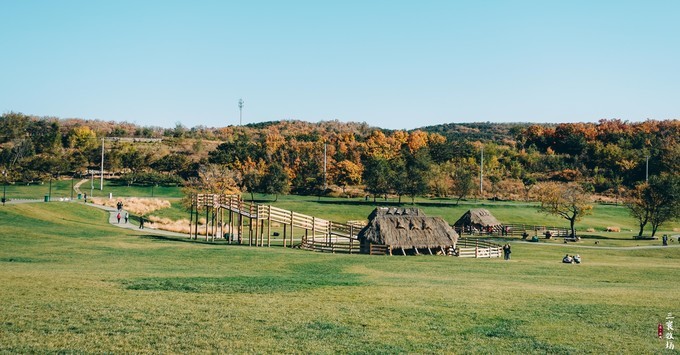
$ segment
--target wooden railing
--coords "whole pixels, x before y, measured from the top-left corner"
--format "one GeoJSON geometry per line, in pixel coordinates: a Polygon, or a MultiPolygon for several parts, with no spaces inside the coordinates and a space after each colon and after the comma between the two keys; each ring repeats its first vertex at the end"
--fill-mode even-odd
{"type": "MultiPolygon", "coordinates": [[[[196,203],[200,206],[208,206],[214,208],[222,208],[236,213],[252,220],[257,221],[256,225],[262,221],[278,223],[291,227],[290,244],[292,247],[293,229],[304,229],[305,233],[299,246],[306,249],[328,252],[351,253],[359,252],[359,245],[357,236],[361,228],[354,224],[348,224],[331,221],[267,205],[263,205],[244,201],[238,196],[204,194],[196,196],[196,203]],[[311,231],[311,235],[307,234],[311,231]]],[[[284,238],[284,247],[287,242],[284,238]]]]}

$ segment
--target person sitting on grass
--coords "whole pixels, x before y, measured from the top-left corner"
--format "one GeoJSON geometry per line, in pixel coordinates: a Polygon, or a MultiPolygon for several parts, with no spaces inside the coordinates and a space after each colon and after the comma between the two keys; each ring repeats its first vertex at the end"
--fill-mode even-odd
{"type": "Polygon", "coordinates": [[[567,254],[563,259],[563,263],[567,263],[572,264],[573,262],[573,258],[567,254]]]}
{"type": "Polygon", "coordinates": [[[580,255],[576,254],[573,258],[573,260],[576,264],[580,264],[581,263],[581,259],[580,255]]]}

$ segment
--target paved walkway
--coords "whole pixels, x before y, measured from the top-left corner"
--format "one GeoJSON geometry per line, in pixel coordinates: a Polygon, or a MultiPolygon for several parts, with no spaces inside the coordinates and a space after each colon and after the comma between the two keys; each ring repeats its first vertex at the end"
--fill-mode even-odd
{"type": "Polygon", "coordinates": [[[88,206],[98,208],[109,212],[109,223],[115,226],[122,228],[134,230],[142,231],[147,234],[161,235],[166,236],[180,237],[184,237],[188,238],[188,234],[183,233],[179,233],[157,229],[149,228],[146,224],[143,230],[139,228],[139,224],[125,223],[124,219],[125,211],[124,209],[121,213],[121,220],[118,224],[117,215],[118,212],[116,208],[89,203],[85,205],[88,206]]]}

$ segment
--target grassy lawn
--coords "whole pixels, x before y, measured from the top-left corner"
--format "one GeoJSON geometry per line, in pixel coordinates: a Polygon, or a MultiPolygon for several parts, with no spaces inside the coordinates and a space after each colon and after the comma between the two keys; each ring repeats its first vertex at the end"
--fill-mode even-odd
{"type": "MultiPolygon", "coordinates": [[[[568,245],[513,242],[513,260],[507,262],[497,259],[462,259],[446,257],[390,257],[324,254],[279,248],[256,248],[155,237],[139,231],[125,231],[106,224],[106,213],[75,203],[37,203],[0,207],[0,296],[0,352],[128,352],[389,353],[662,353],[665,345],[656,338],[656,327],[669,313],[680,314],[680,307],[673,296],[678,295],[679,247],[633,250],[586,249],[568,245]],[[579,253],[585,261],[580,266],[559,263],[564,253],[579,253]]],[[[372,207],[364,204],[311,203],[309,198],[282,199],[281,207],[346,219],[364,219],[372,207]]],[[[458,216],[467,207],[425,207],[427,213],[458,216]]],[[[508,215],[522,208],[506,206],[508,215]]]]}
{"type": "MultiPolygon", "coordinates": [[[[181,188],[173,186],[129,186],[120,180],[104,180],[104,189],[99,191],[100,183],[99,179],[95,179],[92,184],[91,180],[80,186],[81,191],[89,196],[100,197],[104,197],[112,193],[114,197],[150,197],[175,198],[182,198],[181,188]]],[[[42,199],[50,193],[50,185],[49,181],[27,184],[15,184],[6,186],[6,194],[8,199],[42,199]]],[[[72,193],[72,186],[78,183],[80,179],[53,180],[51,193],[52,201],[56,201],[60,198],[77,198],[77,193],[72,193]]]]}

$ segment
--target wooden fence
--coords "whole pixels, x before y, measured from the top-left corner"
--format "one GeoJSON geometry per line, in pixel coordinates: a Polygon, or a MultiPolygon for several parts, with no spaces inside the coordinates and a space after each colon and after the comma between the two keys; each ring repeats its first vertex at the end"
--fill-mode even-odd
{"type": "Polygon", "coordinates": [[[521,224],[506,224],[493,227],[490,231],[482,229],[483,230],[470,229],[464,230],[460,227],[454,227],[457,233],[462,236],[464,235],[491,236],[522,236],[526,232],[528,236],[545,236],[546,232],[550,231],[552,237],[565,237],[570,236],[571,232],[568,228],[552,226],[521,224]]]}
{"type": "Polygon", "coordinates": [[[501,257],[502,253],[502,246],[494,243],[478,239],[460,238],[457,244],[457,256],[465,258],[486,258],[501,257]]]}

